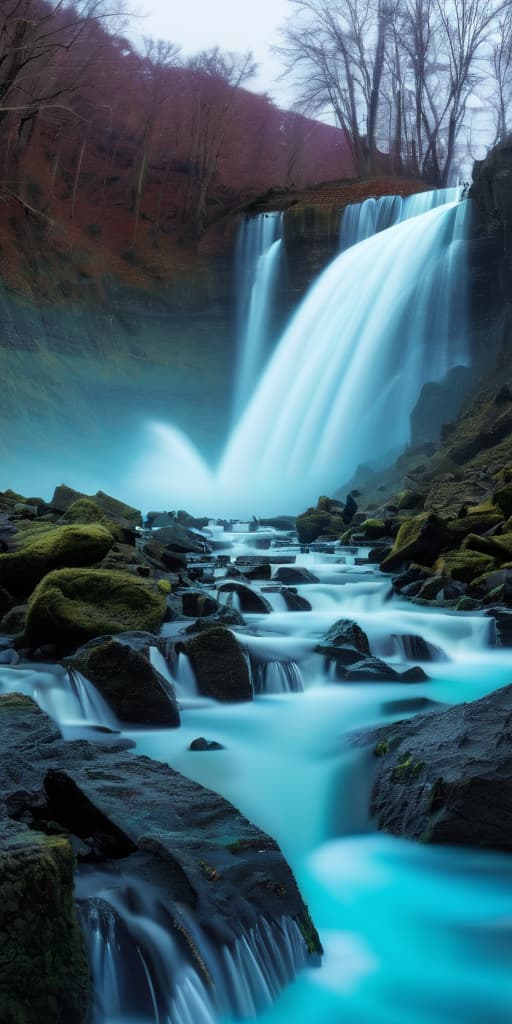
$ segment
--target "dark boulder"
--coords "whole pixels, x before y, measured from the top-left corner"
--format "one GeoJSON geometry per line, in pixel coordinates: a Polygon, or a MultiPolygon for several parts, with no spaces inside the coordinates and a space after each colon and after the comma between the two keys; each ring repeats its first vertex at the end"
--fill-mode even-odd
{"type": "Polygon", "coordinates": [[[398,671],[378,658],[370,657],[343,668],[337,668],[337,677],[346,682],[394,682],[413,683],[427,681],[428,677],[424,671],[419,666],[415,666],[403,672],[398,671]]]}
{"type": "Polygon", "coordinates": [[[245,627],[245,622],[243,617],[238,610],[227,605],[221,605],[215,614],[196,619],[195,622],[187,627],[187,632],[194,633],[210,629],[215,625],[228,626],[232,626],[241,628],[245,627]]]}
{"type": "Polygon", "coordinates": [[[207,538],[203,538],[192,532],[179,523],[176,522],[171,526],[161,528],[154,531],[151,539],[167,548],[171,551],[179,553],[193,552],[198,553],[208,550],[207,538]]]}
{"type": "Polygon", "coordinates": [[[98,690],[121,721],[172,727],[180,726],[180,718],[173,687],[153,666],[145,654],[124,643],[113,640],[100,641],[96,646],[89,644],[76,652],[68,662],[71,667],[81,672],[98,690]]]}
{"type": "Polygon", "coordinates": [[[225,749],[223,745],[216,741],[207,740],[205,737],[198,737],[190,743],[189,750],[195,752],[207,752],[225,749]]]}
{"type": "Polygon", "coordinates": [[[260,594],[248,586],[238,581],[229,580],[218,585],[218,592],[235,593],[238,595],[241,609],[243,613],[269,613],[273,610],[271,604],[260,594]]]}
{"type": "Polygon", "coordinates": [[[508,685],[478,700],[399,722],[366,735],[363,740],[372,744],[378,756],[371,808],[380,829],[393,834],[427,842],[512,850],[512,753],[510,727],[512,719],[512,686],[508,685]]]}
{"type": "Polygon", "coordinates": [[[363,659],[371,657],[368,638],[359,625],[351,620],[341,619],[331,627],[320,644],[316,648],[317,652],[323,654],[328,663],[334,662],[336,666],[336,671],[343,675],[342,671],[345,667],[359,662],[363,659]]]}
{"type": "Polygon", "coordinates": [[[183,937],[182,951],[189,964],[208,980],[201,954],[201,936],[205,933],[216,949],[226,945],[233,951],[239,936],[263,920],[278,930],[284,918],[296,925],[303,961],[321,952],[320,942],[291,872],[276,843],[247,820],[227,801],[162,764],[128,752],[128,742],[118,739],[109,745],[65,742],[52,722],[27,698],[11,695],[0,697],[0,820],[3,830],[20,832],[19,874],[4,833],[0,831],[2,934],[10,940],[0,950],[3,985],[0,992],[0,1019],[7,1024],[85,1024],[88,1019],[89,973],[77,924],[73,896],[73,859],[68,839],[59,833],[72,832],[78,839],[81,859],[116,858],[116,876],[134,879],[136,887],[150,880],[161,907],[167,908],[169,927],[183,937]],[[9,817],[23,815],[31,829],[9,817]],[[51,837],[41,834],[44,828],[54,833],[51,837]]]}
{"type": "Polygon", "coordinates": [[[286,605],[288,611],[311,611],[312,607],[308,600],[301,595],[297,594],[295,589],[293,588],[284,587],[281,592],[284,598],[286,605]]]}
{"type": "Polygon", "coordinates": [[[186,590],[181,594],[183,615],[187,617],[202,617],[214,615],[219,612],[221,606],[217,601],[205,592],[199,591],[186,590]]]}
{"type": "Polygon", "coordinates": [[[442,552],[450,548],[453,542],[446,523],[434,513],[425,512],[404,522],[399,530],[391,553],[380,563],[383,570],[393,572],[401,569],[412,561],[418,562],[422,565],[431,566],[442,552]]]}
{"type": "Polygon", "coordinates": [[[299,585],[304,584],[311,584],[319,582],[319,578],[306,569],[301,567],[293,566],[280,566],[275,573],[274,579],[285,584],[299,585]]]}
{"type": "Polygon", "coordinates": [[[212,626],[184,643],[180,642],[175,646],[178,651],[182,650],[189,656],[195,675],[199,692],[218,701],[231,702],[252,700],[253,694],[247,661],[238,642],[230,630],[222,626],[212,626]]]}
{"type": "Polygon", "coordinates": [[[446,656],[442,649],[430,643],[420,636],[403,634],[391,637],[397,641],[402,651],[404,656],[407,660],[422,661],[438,661],[447,660],[446,656]]]}

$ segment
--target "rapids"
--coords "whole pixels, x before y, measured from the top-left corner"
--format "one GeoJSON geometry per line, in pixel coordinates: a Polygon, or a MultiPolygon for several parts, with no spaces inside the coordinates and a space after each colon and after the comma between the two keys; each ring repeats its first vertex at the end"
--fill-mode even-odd
{"type": "MultiPolygon", "coordinates": [[[[228,975],[236,995],[213,1004],[196,975],[180,963],[169,936],[151,917],[151,897],[140,893],[136,915],[132,898],[129,922],[122,893],[109,894],[109,884],[92,873],[80,876],[78,898],[86,899],[92,962],[99,994],[96,1024],[216,1024],[253,1017],[257,1003],[262,1024],[464,1024],[509,1024],[512,1004],[510,953],[512,938],[512,860],[506,856],[469,849],[431,848],[376,833],[368,813],[372,756],[349,743],[352,731],[416,713],[423,698],[449,704],[474,699],[511,680],[512,651],[497,646],[492,619],[482,614],[425,609],[392,596],[388,579],[364,560],[366,552],[335,545],[332,553],[301,550],[276,532],[270,554],[296,557],[296,566],[306,566],[320,581],[297,588],[311,603],[312,611],[245,615],[245,629],[237,632],[251,662],[256,690],[270,685],[249,704],[223,705],[195,696],[190,665],[180,665],[176,678],[155,652],[155,664],[182,688],[182,727],[174,730],[122,728],[139,752],[167,762],[189,777],[217,791],[277,839],[295,874],[326,948],[321,968],[303,970],[279,995],[280,983],[272,989],[273,1004],[260,985],[261,977],[280,976],[279,962],[289,980],[301,964],[293,960],[294,936],[284,931],[274,946],[273,936],[249,936],[233,962],[212,953],[222,992],[228,975]],[[332,623],[343,617],[353,618],[367,631],[372,651],[401,669],[411,665],[403,636],[419,635],[441,650],[436,659],[423,665],[431,680],[413,685],[394,683],[335,683],[313,648],[332,623]],[[130,955],[116,930],[119,916],[138,938],[138,973],[146,999],[128,1001],[130,955]],[[224,744],[225,750],[193,753],[187,747],[200,734],[224,744]],[[175,984],[162,1009],[171,963],[175,984]],[[303,689],[283,684],[300,678],[303,689]]],[[[24,664],[0,667],[0,689],[29,692],[57,720],[65,736],[95,736],[95,725],[113,726],[108,710],[104,721],[92,687],[78,686],[59,666],[24,664]]],[[[232,559],[255,550],[255,533],[226,535],[226,548],[232,559]]],[[[250,584],[264,595],[272,580],[250,584]]],[[[171,635],[181,624],[168,623],[162,633],[171,635]]],[[[217,592],[217,578],[209,589],[217,592]]]]}

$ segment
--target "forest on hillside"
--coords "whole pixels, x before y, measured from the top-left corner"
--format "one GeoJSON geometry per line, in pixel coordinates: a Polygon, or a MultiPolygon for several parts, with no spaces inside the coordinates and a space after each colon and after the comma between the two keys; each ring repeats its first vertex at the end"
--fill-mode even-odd
{"type": "Polygon", "coordinates": [[[4,0],[0,14],[0,188],[3,199],[22,203],[27,212],[49,218],[56,209],[59,217],[79,218],[81,203],[94,204],[97,215],[89,230],[99,232],[102,214],[115,207],[131,215],[132,244],[136,245],[141,217],[151,221],[156,230],[198,237],[207,225],[241,202],[272,188],[298,187],[352,173],[351,159],[344,131],[293,112],[280,110],[266,95],[256,95],[246,88],[256,68],[250,53],[239,55],[214,48],[184,60],[177,44],[145,38],[138,49],[126,36],[134,21],[120,5],[104,0],[81,0],[71,5],[61,0],[4,0]]]}

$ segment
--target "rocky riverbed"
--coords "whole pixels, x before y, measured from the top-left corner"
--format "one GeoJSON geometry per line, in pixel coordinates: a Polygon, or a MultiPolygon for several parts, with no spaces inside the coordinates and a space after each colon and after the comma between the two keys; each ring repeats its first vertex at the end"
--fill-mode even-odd
{"type": "MultiPolygon", "coordinates": [[[[306,990],[311,1013],[353,1013],[379,973],[369,953],[351,995],[337,993],[334,1005],[311,994],[329,990],[329,971],[350,972],[355,949],[333,952],[332,935],[353,920],[347,910],[329,927],[308,858],[327,842],[381,830],[429,843],[509,850],[511,670],[506,580],[484,591],[478,577],[460,578],[455,553],[479,553],[494,560],[479,576],[505,571],[507,473],[502,469],[481,504],[447,516],[427,510],[419,492],[406,492],[368,514],[326,498],[294,523],[284,517],[273,523],[210,526],[185,514],[153,514],[144,525],[139,512],[102,493],[90,497],[59,486],[49,502],[5,492],[2,496],[0,699],[3,887],[1,1019],[7,1024],[88,1021],[127,1020],[135,1011],[146,1023],[167,1012],[177,1024],[190,1020],[191,1005],[200,1006],[201,1021],[246,1017],[264,1011],[279,1020],[279,992],[302,968],[318,964],[325,945],[324,967],[291,986],[284,1019],[302,1019],[299,992],[306,990]],[[285,857],[289,860],[312,912],[305,906],[285,857]]],[[[508,996],[497,987],[493,1020],[505,1021],[508,996]]],[[[475,865],[475,900],[486,888],[475,865]]],[[[366,946],[377,941],[361,920],[366,946]]],[[[425,1019],[436,1024],[446,1018],[433,1010],[425,1019]]],[[[497,979],[482,971],[486,992],[497,979]]]]}

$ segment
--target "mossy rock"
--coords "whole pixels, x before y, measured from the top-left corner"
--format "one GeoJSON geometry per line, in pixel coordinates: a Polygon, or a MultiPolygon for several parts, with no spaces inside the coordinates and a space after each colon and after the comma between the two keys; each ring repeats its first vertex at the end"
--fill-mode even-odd
{"type": "Polygon", "coordinates": [[[494,558],[501,564],[509,561],[512,557],[512,533],[489,537],[470,534],[465,538],[461,546],[461,550],[472,550],[487,554],[494,558]]]}
{"type": "Polygon", "coordinates": [[[27,610],[28,606],[24,604],[15,606],[8,611],[3,617],[0,623],[0,630],[9,635],[16,635],[24,632],[27,610]]]}
{"type": "Polygon", "coordinates": [[[80,524],[84,525],[96,523],[105,527],[112,535],[115,540],[121,540],[123,534],[121,528],[101,510],[99,506],[90,498],[85,497],[77,500],[69,507],[61,518],[59,523],[68,524],[80,524]]]}
{"type": "Polygon", "coordinates": [[[449,531],[452,536],[452,542],[456,543],[470,534],[481,535],[496,527],[503,522],[503,515],[492,505],[470,507],[468,510],[467,515],[452,519],[448,524],[449,531]]]}
{"type": "Polygon", "coordinates": [[[92,499],[104,514],[125,530],[135,530],[136,527],[142,527],[142,516],[139,510],[99,490],[92,498],[92,499]]]}
{"type": "Polygon", "coordinates": [[[371,540],[376,540],[386,536],[389,536],[391,532],[391,523],[387,522],[383,519],[377,518],[369,518],[360,525],[359,530],[364,533],[367,538],[371,540]]]}
{"type": "Polygon", "coordinates": [[[508,484],[495,492],[493,496],[493,503],[499,507],[505,518],[512,516],[512,484],[508,484]]]}
{"type": "Polygon", "coordinates": [[[419,561],[422,565],[431,566],[442,551],[450,547],[450,537],[446,522],[434,513],[425,512],[408,520],[400,526],[392,551],[381,563],[381,568],[386,571],[395,571],[411,561],[419,561]]]}
{"type": "Polygon", "coordinates": [[[334,515],[326,511],[315,509],[309,509],[307,512],[297,517],[296,526],[299,543],[304,544],[311,543],[320,537],[327,539],[338,539],[346,530],[346,524],[341,515],[336,514],[334,515]]]}
{"type": "Polygon", "coordinates": [[[0,1020],[5,1024],[83,1024],[89,1020],[90,990],[89,969],[82,935],[78,924],[73,893],[73,854],[69,840],[60,836],[47,836],[10,825],[2,827],[0,861],[0,1020]]]}
{"type": "Polygon", "coordinates": [[[41,581],[30,599],[26,623],[25,640],[31,647],[44,643],[54,643],[61,649],[70,649],[98,636],[115,634],[126,631],[142,630],[154,633],[158,631],[166,611],[166,598],[152,583],[130,574],[100,569],[66,569],[51,572],[41,581]]]}
{"type": "Polygon", "coordinates": [[[49,504],[51,508],[67,516],[71,508],[83,502],[90,502],[106,517],[109,522],[115,522],[123,531],[134,531],[136,527],[142,527],[142,517],[140,511],[109,495],[102,491],[98,491],[95,495],[88,496],[69,487],[62,483],[57,487],[49,504]]]}
{"type": "Polygon", "coordinates": [[[199,692],[220,701],[227,702],[251,700],[253,696],[248,667],[241,648],[231,631],[221,626],[212,626],[180,647],[190,657],[196,678],[199,692]]]}
{"type": "Polygon", "coordinates": [[[421,509],[424,505],[425,499],[425,495],[411,489],[407,489],[399,492],[393,496],[390,503],[396,506],[399,511],[411,511],[415,509],[421,509]]]}
{"type": "Polygon", "coordinates": [[[0,555],[0,585],[16,596],[27,596],[45,575],[54,569],[89,566],[101,560],[113,544],[112,534],[103,526],[93,524],[86,526],[53,526],[46,524],[36,531],[28,530],[21,536],[21,546],[17,550],[0,555]]]}
{"type": "Polygon", "coordinates": [[[100,692],[120,721],[169,727],[179,727],[180,719],[173,687],[157,671],[143,652],[133,649],[129,645],[114,640],[100,641],[96,644],[88,644],[76,652],[68,661],[71,667],[82,673],[100,692]]]}
{"type": "Polygon", "coordinates": [[[445,553],[435,562],[434,569],[440,575],[448,576],[459,581],[468,583],[485,573],[493,570],[496,566],[496,562],[491,556],[477,551],[467,550],[451,551],[445,553]]]}

